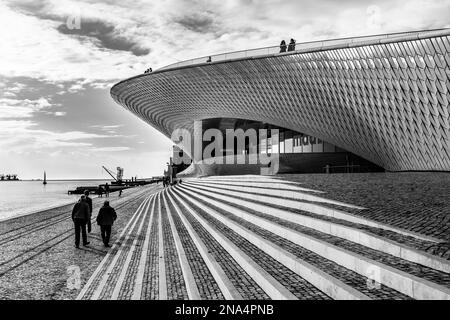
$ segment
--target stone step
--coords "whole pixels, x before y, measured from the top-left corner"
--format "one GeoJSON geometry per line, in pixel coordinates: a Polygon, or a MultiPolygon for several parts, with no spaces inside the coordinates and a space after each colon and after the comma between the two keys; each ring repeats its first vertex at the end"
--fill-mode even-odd
{"type": "Polygon", "coordinates": [[[165,208],[167,215],[167,220],[169,224],[171,232],[173,236],[173,241],[177,252],[177,256],[179,260],[179,264],[184,281],[188,297],[186,298],[193,300],[199,300],[201,297],[191,268],[188,259],[187,255],[185,251],[180,237],[173,221],[172,214],[166,199],[166,197],[163,193],[162,197],[163,199],[163,207],[165,208]]]}
{"type": "Polygon", "coordinates": [[[168,204],[171,215],[169,215],[173,222],[179,235],[185,253],[200,295],[200,299],[241,299],[241,297],[228,278],[218,263],[209,252],[206,246],[195,232],[192,227],[182,214],[180,209],[176,203],[171,199],[170,195],[163,195],[168,198],[168,204]]]}
{"type": "Polygon", "coordinates": [[[228,252],[234,260],[265,292],[271,299],[285,300],[286,299],[292,300],[298,298],[292,293],[282,284],[263,268],[253,259],[248,256],[242,249],[223,235],[223,230],[218,230],[205,219],[201,215],[182,199],[177,198],[177,200],[189,213],[222,247],[222,248],[228,252]]]}
{"type": "MultiPolygon", "coordinates": [[[[379,232],[379,229],[366,231],[367,228],[361,229],[361,225],[345,222],[335,219],[322,220],[320,216],[309,216],[285,210],[266,204],[261,204],[227,195],[224,192],[218,193],[216,188],[214,192],[198,188],[194,185],[187,184],[179,187],[181,187],[193,190],[198,193],[219,201],[231,203],[269,215],[291,222],[309,227],[318,231],[348,240],[388,254],[444,272],[450,273],[450,263],[449,261],[414,248],[403,243],[409,243],[403,234],[390,235],[390,239],[378,234],[369,232],[379,232]],[[396,238],[397,242],[392,240],[396,238]]],[[[427,246],[431,243],[426,242],[427,246]]],[[[386,234],[382,232],[379,234],[386,234]]]]}
{"type": "Polygon", "coordinates": [[[172,188],[171,192],[175,194],[178,199],[184,199],[196,207],[197,212],[203,212],[230,228],[237,234],[251,242],[252,244],[306,280],[322,292],[334,299],[404,299],[408,297],[400,293],[381,285],[379,290],[370,290],[367,285],[368,278],[360,275],[355,272],[345,268],[334,262],[323,257],[292,242],[287,240],[280,235],[272,233],[243,219],[237,218],[227,211],[211,205],[209,201],[192,195],[185,190],[178,188],[172,188]]]}
{"type": "Polygon", "coordinates": [[[227,250],[224,249],[221,242],[217,241],[215,237],[210,234],[208,230],[192,214],[193,210],[189,205],[177,197],[175,199],[172,195],[172,203],[176,204],[179,210],[179,216],[188,230],[192,238],[200,249],[205,250],[208,255],[201,255],[207,262],[214,262],[208,266],[212,266],[211,271],[214,274],[216,282],[224,284],[231,283],[232,287],[226,286],[220,286],[225,289],[221,292],[229,299],[271,299],[252,277],[242,267],[227,250]],[[223,271],[215,274],[213,272],[214,270],[223,271]],[[209,259],[211,257],[214,259],[209,259]]]}
{"type": "Polygon", "coordinates": [[[124,299],[130,299],[132,295],[132,287],[131,285],[135,280],[138,269],[138,264],[134,262],[140,257],[142,252],[145,232],[148,228],[147,228],[153,217],[153,213],[150,209],[154,205],[155,201],[150,201],[144,209],[145,214],[139,223],[137,229],[130,239],[134,238],[127,252],[125,261],[123,263],[118,279],[116,280],[114,288],[109,299],[113,300],[124,299]],[[148,214],[150,214],[150,218],[146,219],[148,214]]]}
{"type": "Polygon", "coordinates": [[[317,190],[306,188],[301,187],[291,183],[286,183],[282,180],[273,179],[269,180],[257,180],[253,181],[243,180],[244,181],[238,180],[233,180],[219,179],[221,180],[205,179],[192,178],[188,179],[184,179],[183,181],[188,182],[223,184],[229,184],[241,186],[268,188],[293,192],[297,191],[300,192],[305,192],[321,194],[326,192],[317,190]]]}
{"type": "Polygon", "coordinates": [[[130,227],[122,242],[115,243],[118,245],[118,250],[114,253],[114,257],[102,276],[99,284],[95,290],[91,298],[93,300],[106,300],[113,299],[112,295],[120,278],[119,278],[122,273],[127,271],[124,267],[131,247],[138,234],[138,230],[142,231],[142,225],[146,222],[146,217],[149,213],[148,206],[151,201],[156,201],[153,196],[143,207],[140,214],[130,227]]]}
{"type": "MultiPolygon", "coordinates": [[[[242,296],[227,277],[238,273],[233,281],[241,286],[240,290],[256,291],[252,284],[252,278],[245,279],[244,274],[225,258],[226,253],[218,249],[220,245],[209,240],[207,247],[200,238],[198,226],[192,227],[192,225],[173,201],[169,199],[170,206],[164,194],[160,191],[141,204],[124,229],[118,239],[80,293],[78,299],[171,299],[202,299],[214,298],[241,299],[246,296],[242,296]],[[219,264],[210,252],[215,251],[215,256],[222,258],[219,264]],[[209,270],[212,270],[217,282],[212,277],[208,278],[209,270]],[[184,231],[183,242],[179,236],[178,231],[184,231]],[[197,279],[195,281],[191,267],[195,268],[197,279]],[[186,244],[195,243],[195,245],[184,248],[182,242],[186,244]],[[201,297],[197,286],[202,287],[203,298],[201,297]],[[224,273],[223,268],[229,268],[228,276],[224,273]],[[216,286],[219,292],[212,292],[216,286]],[[212,249],[211,245],[216,245],[216,250],[212,249]],[[171,210],[177,211],[178,217],[171,210]],[[195,254],[199,249],[201,254],[195,254]],[[217,283],[221,283],[220,290],[217,283]]],[[[264,293],[258,294],[247,292],[248,298],[268,298],[264,293]]]]}
{"type": "Polygon", "coordinates": [[[180,253],[176,246],[173,233],[170,224],[168,216],[170,214],[163,197],[164,192],[161,192],[158,197],[161,213],[161,239],[162,249],[164,253],[165,269],[165,275],[167,290],[167,299],[172,300],[185,300],[189,299],[185,279],[185,275],[188,276],[188,274],[183,275],[183,269],[180,258],[180,253]]]}
{"type": "MultiPolygon", "coordinates": [[[[164,243],[163,237],[162,224],[162,212],[161,208],[160,203],[158,203],[157,207],[158,213],[158,256],[158,287],[159,291],[158,300],[167,300],[167,286],[166,271],[164,243]]],[[[157,194],[158,202],[159,202],[160,194],[157,194]]]]}
{"type": "Polygon", "coordinates": [[[146,209],[150,203],[154,198],[153,194],[144,200],[140,205],[127,224],[123,229],[119,236],[113,245],[94,272],[76,298],[78,300],[90,299],[95,300],[99,299],[108,282],[109,275],[112,273],[117,262],[121,255],[125,255],[125,251],[124,248],[137,224],[147,212],[146,209]]]}
{"type": "MultiPolygon", "coordinates": [[[[300,185],[301,183],[299,182],[289,181],[281,179],[277,177],[270,176],[256,175],[229,175],[225,176],[211,176],[199,178],[200,180],[217,181],[243,181],[248,182],[246,181],[268,182],[272,183],[277,181],[281,182],[285,184],[296,185],[300,185]]],[[[198,179],[196,178],[187,178],[190,179],[198,179]]]]}
{"type": "MultiPolygon", "coordinates": [[[[270,185],[270,187],[258,185],[255,186],[254,184],[250,185],[245,184],[241,185],[231,182],[217,182],[195,181],[190,181],[186,184],[193,184],[201,186],[212,186],[219,189],[228,190],[233,190],[238,191],[249,192],[260,195],[265,195],[279,199],[282,201],[285,199],[290,200],[302,200],[310,202],[319,203],[330,204],[342,207],[356,209],[365,209],[365,208],[317,196],[306,193],[305,194],[305,190],[290,190],[280,188],[270,185]]],[[[310,190],[312,189],[305,189],[310,190]]]]}
{"type": "Polygon", "coordinates": [[[218,221],[213,220],[200,209],[192,204],[185,201],[175,194],[176,201],[181,202],[190,212],[215,238],[219,239],[222,246],[263,289],[270,298],[275,299],[330,299],[325,294],[313,286],[305,280],[290,270],[249,242],[218,221]]]}
{"type": "MultiPolygon", "coordinates": [[[[300,246],[315,252],[326,258],[339,264],[364,276],[368,275],[368,270],[376,268],[380,277],[380,282],[416,299],[450,299],[450,291],[448,287],[450,275],[429,268],[423,267],[414,275],[404,271],[410,271],[417,270],[417,265],[401,259],[349,242],[337,241],[329,237],[324,237],[317,232],[314,236],[309,235],[257,216],[242,210],[237,209],[218,201],[213,200],[209,197],[202,196],[192,190],[187,190],[186,185],[178,189],[194,197],[214,205],[234,214],[243,219],[260,227],[262,227],[295,243],[300,246]],[[424,273],[423,279],[415,275],[424,273]],[[447,287],[436,283],[447,283],[447,287]],[[353,252],[356,248],[357,252],[353,252]]],[[[232,223],[228,220],[227,224],[232,223]]]]}
{"type": "Polygon", "coordinates": [[[156,199],[158,192],[155,196],[155,200],[152,207],[153,213],[153,219],[150,228],[150,234],[148,234],[148,230],[147,228],[146,238],[149,243],[147,253],[140,257],[139,263],[143,273],[142,278],[136,280],[133,289],[140,288],[139,292],[141,296],[140,298],[137,297],[137,293],[134,291],[131,299],[152,300],[159,299],[160,294],[159,277],[159,266],[160,262],[159,253],[159,218],[160,212],[158,209],[156,199]]]}
{"type": "MultiPolygon", "coordinates": [[[[401,229],[384,224],[375,221],[360,217],[350,213],[323,205],[310,202],[286,199],[280,199],[280,197],[257,194],[248,191],[236,191],[232,189],[224,189],[220,187],[212,186],[197,185],[194,186],[198,189],[226,194],[234,197],[270,205],[275,203],[277,206],[286,210],[300,210],[324,216],[347,221],[357,224],[364,225],[370,227],[387,230],[400,234],[425,241],[436,242],[434,243],[440,242],[440,240],[427,236],[410,231],[401,229]]],[[[181,185],[194,185],[190,182],[188,183],[184,183],[181,185]]]]}
{"type": "Polygon", "coordinates": [[[152,260],[156,260],[157,255],[155,254],[156,250],[154,245],[155,241],[151,242],[152,238],[155,239],[156,232],[156,223],[157,219],[155,211],[156,201],[153,201],[151,207],[151,213],[145,234],[145,238],[140,256],[138,259],[138,264],[135,279],[134,285],[130,299],[133,300],[139,300],[147,298],[144,293],[144,283],[147,288],[149,283],[148,278],[148,271],[151,270],[152,260]]]}

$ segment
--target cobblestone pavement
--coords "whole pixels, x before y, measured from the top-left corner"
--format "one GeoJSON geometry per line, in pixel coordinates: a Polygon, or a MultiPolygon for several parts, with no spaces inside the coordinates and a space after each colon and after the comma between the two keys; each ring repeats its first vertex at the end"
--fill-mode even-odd
{"type": "Polygon", "coordinates": [[[427,251],[450,260],[450,173],[428,172],[405,172],[403,173],[365,173],[343,174],[309,174],[295,175],[289,174],[276,176],[277,178],[301,183],[302,187],[325,191],[328,198],[353,204],[367,208],[366,210],[349,210],[351,213],[394,226],[442,239],[442,243],[428,246],[427,251]]]}
{"type": "MultiPolygon", "coordinates": [[[[213,225],[218,230],[226,236],[228,240],[234,243],[246,253],[253,261],[257,261],[266,271],[278,281],[289,289],[296,296],[301,299],[315,299],[319,300],[326,299],[330,299],[326,295],[299,276],[265,253],[256,246],[232,230],[222,223],[210,216],[200,208],[196,207],[196,211],[213,225]]],[[[246,224],[244,220],[237,218],[242,226],[246,224]]],[[[230,215],[222,211],[221,213],[230,217],[230,215]]],[[[221,210],[217,208],[213,208],[219,211],[221,210]]],[[[178,196],[184,196],[178,193],[178,196]]],[[[206,203],[207,205],[212,206],[206,203]]]]}
{"type": "Polygon", "coordinates": [[[198,288],[201,299],[225,299],[218,285],[210,271],[203,261],[198,249],[192,240],[181,220],[175,212],[175,209],[172,202],[169,202],[169,209],[176,228],[180,236],[182,244],[186,253],[190,268],[191,268],[195,280],[195,284],[198,288]]]}
{"type": "MultiPolygon", "coordinates": [[[[81,276],[79,286],[83,286],[88,278],[108,251],[102,245],[98,226],[93,222],[92,233],[87,236],[91,243],[88,247],[74,248],[73,224],[71,220],[72,204],[33,214],[0,222],[0,299],[74,299],[80,289],[68,289],[68,281],[72,270],[80,268],[81,276]]],[[[112,241],[121,230],[138,205],[149,192],[153,192],[156,188],[152,186],[125,191],[120,199],[113,192],[109,199],[118,212],[118,218],[113,228],[112,241]]],[[[94,219],[105,198],[93,198],[94,207],[93,214],[94,219]]]]}
{"type": "Polygon", "coordinates": [[[164,254],[166,269],[166,278],[172,279],[168,283],[168,287],[167,289],[168,299],[171,300],[188,299],[188,296],[185,283],[182,272],[182,268],[180,262],[177,250],[176,250],[172,233],[169,223],[167,210],[161,202],[161,209],[167,213],[162,215],[161,216],[162,220],[162,224],[164,247],[164,254]]]}
{"type": "MultiPolygon", "coordinates": [[[[388,255],[384,255],[369,248],[328,235],[321,234],[321,233],[306,227],[295,225],[272,216],[262,214],[241,206],[234,204],[237,207],[285,226],[313,236],[359,253],[377,261],[382,261],[388,264],[393,263],[397,268],[406,270],[411,273],[430,279],[430,280],[437,279],[442,283],[447,285],[450,284],[450,278],[448,274],[436,272],[425,267],[402,260],[391,260],[388,255]]],[[[445,242],[436,244],[436,243],[393,232],[389,230],[385,230],[330,217],[319,216],[315,214],[308,212],[291,208],[286,208],[276,204],[268,205],[275,208],[281,208],[284,210],[303,215],[328,221],[369,232],[380,236],[384,238],[408,245],[410,247],[414,248],[440,256],[446,259],[450,259],[450,256],[439,254],[429,249],[438,247],[442,249],[446,246],[445,242]]],[[[216,187],[216,194],[226,195],[223,191],[228,189],[216,187]]],[[[253,203],[265,204],[254,199],[253,203]]],[[[251,192],[242,192],[242,194],[254,194],[251,192]]],[[[237,199],[246,199],[241,197],[234,197],[237,199]]],[[[200,187],[199,190],[205,190],[200,187]]]]}
{"type": "MultiPolygon", "coordinates": [[[[324,258],[313,252],[305,249],[279,236],[231,214],[211,205],[208,205],[225,216],[263,237],[278,245],[282,248],[292,253],[301,259],[305,260],[326,272],[338,278],[347,284],[362,292],[371,298],[386,299],[408,299],[408,297],[386,286],[380,286],[380,288],[367,288],[367,277],[364,277],[333,262],[324,258]]],[[[279,266],[275,269],[279,277],[291,277],[287,283],[292,287],[296,280],[304,285],[302,289],[307,291],[299,294],[299,298],[320,299],[328,298],[319,291],[318,293],[316,288],[312,288],[305,284],[303,278],[298,280],[293,276],[291,271],[279,266]]],[[[239,238],[235,233],[230,239],[239,238]]],[[[260,257],[260,259],[266,261],[267,257],[260,257]]],[[[253,214],[262,215],[254,211],[253,214]]],[[[254,246],[253,251],[258,251],[254,246]]],[[[290,228],[292,224],[287,223],[290,228]]],[[[279,219],[273,219],[278,220],[277,223],[280,223],[279,219]]],[[[245,239],[240,240],[245,242],[245,239]]]]}
{"type": "MultiPolygon", "coordinates": [[[[0,293],[6,298],[99,299],[274,299],[450,299],[450,263],[437,254],[429,254],[431,246],[443,246],[432,239],[424,239],[419,234],[431,235],[443,239],[448,235],[405,226],[419,225],[408,220],[420,216],[424,224],[433,225],[432,220],[417,211],[418,195],[412,196],[412,213],[403,225],[394,217],[399,213],[389,210],[395,198],[387,205],[380,200],[366,199],[372,182],[379,186],[379,198],[383,199],[384,183],[393,186],[390,191],[405,188],[406,179],[402,174],[403,183],[395,183],[390,175],[337,176],[336,185],[327,189],[326,181],[331,176],[321,175],[315,180],[310,175],[275,177],[287,188],[299,186],[326,193],[303,192],[343,202],[339,204],[320,202],[296,200],[300,203],[319,204],[331,212],[338,209],[347,214],[338,218],[308,211],[307,205],[303,211],[283,206],[285,199],[293,199],[289,192],[277,196],[269,189],[275,178],[255,177],[251,186],[245,184],[249,177],[230,177],[224,185],[219,178],[185,180],[183,184],[164,189],[148,188],[117,204],[121,217],[114,229],[113,246],[108,251],[96,245],[80,251],[73,249],[70,226],[63,218],[64,208],[39,215],[42,222],[34,221],[34,226],[38,231],[32,232],[32,221],[12,222],[6,227],[0,224],[0,242],[5,242],[4,259],[0,267],[0,293]],[[67,289],[67,267],[72,264],[82,269],[81,289],[72,290],[67,289]],[[329,229],[323,229],[307,220],[297,223],[286,218],[301,215],[319,221],[329,229]],[[345,185],[351,183],[345,179],[355,180],[359,187],[345,197],[345,185]],[[359,238],[360,232],[371,235],[371,248],[359,238]],[[245,186],[245,191],[233,192],[233,185],[239,187],[245,186]],[[381,222],[376,228],[367,224],[371,221],[381,222]],[[22,249],[22,253],[13,252],[14,244],[22,249]],[[357,223],[351,220],[354,215],[362,217],[357,223]],[[347,205],[357,205],[366,209],[354,209],[347,205]],[[307,242],[298,241],[297,237],[307,239],[307,242]],[[262,196],[257,191],[269,192],[262,196]],[[34,248],[41,243],[42,250],[34,248]],[[375,274],[368,272],[374,266],[375,274]],[[46,225],[53,227],[44,232],[46,225]],[[355,194],[361,192],[359,201],[355,194]],[[373,212],[379,212],[377,220],[373,212]]],[[[434,187],[443,196],[442,186],[447,179],[437,174],[432,181],[439,180],[434,187]]],[[[435,217],[446,216],[431,204],[435,217]]],[[[101,243],[95,232],[91,237],[93,243],[101,243]]],[[[409,177],[418,182],[425,183],[413,174],[409,177]]],[[[398,200],[406,206],[406,200],[398,200]]]]}

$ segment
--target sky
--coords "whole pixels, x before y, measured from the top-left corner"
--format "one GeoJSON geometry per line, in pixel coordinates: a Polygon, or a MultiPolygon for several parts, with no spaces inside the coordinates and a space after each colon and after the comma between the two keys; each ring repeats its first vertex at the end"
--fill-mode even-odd
{"type": "Polygon", "coordinates": [[[79,0],[0,0],[0,173],[17,173],[21,179],[41,178],[45,169],[49,179],[109,178],[100,166],[104,165],[114,170],[118,166],[123,167],[125,177],[137,176],[141,178],[161,175],[171,154],[172,141],[114,102],[109,93],[111,86],[119,81],[141,73],[150,66],[155,70],[166,65],[187,59],[232,51],[277,45],[283,39],[295,38],[298,42],[394,32],[450,27],[450,0],[382,0],[376,1],[354,0],[270,0],[266,1],[246,0],[217,0],[189,1],[175,0],[155,1],[139,0],[101,1],[79,0]]]}

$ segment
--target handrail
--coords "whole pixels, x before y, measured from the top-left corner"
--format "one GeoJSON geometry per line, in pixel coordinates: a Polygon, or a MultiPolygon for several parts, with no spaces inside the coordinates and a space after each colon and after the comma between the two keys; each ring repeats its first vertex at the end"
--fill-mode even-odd
{"type": "MultiPolygon", "coordinates": [[[[402,32],[364,36],[342,38],[304,42],[300,43],[296,43],[294,51],[286,52],[286,54],[290,54],[294,52],[321,50],[342,47],[354,47],[362,45],[369,45],[389,42],[395,40],[399,41],[404,40],[417,40],[432,37],[446,35],[450,35],[450,28],[436,29],[417,31],[402,32]]],[[[280,53],[280,45],[275,46],[265,47],[252,49],[235,51],[231,52],[201,57],[178,62],[160,68],[156,71],[161,71],[199,64],[204,64],[209,62],[214,63],[214,62],[238,59],[276,54],[280,53]]],[[[290,44],[286,43],[286,49],[290,44]]]]}

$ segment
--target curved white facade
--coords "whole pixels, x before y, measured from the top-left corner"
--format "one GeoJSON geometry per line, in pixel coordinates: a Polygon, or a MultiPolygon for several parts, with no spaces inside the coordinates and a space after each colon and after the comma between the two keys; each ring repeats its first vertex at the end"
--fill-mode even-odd
{"type": "Polygon", "coordinates": [[[169,137],[175,128],[193,129],[193,121],[218,117],[246,119],[268,123],[300,132],[319,138],[362,157],[388,170],[427,170],[450,171],[450,29],[368,41],[350,41],[334,45],[308,48],[293,52],[190,65],[182,67],[167,68],[128,79],[117,84],[110,90],[114,100],[169,137]]]}

